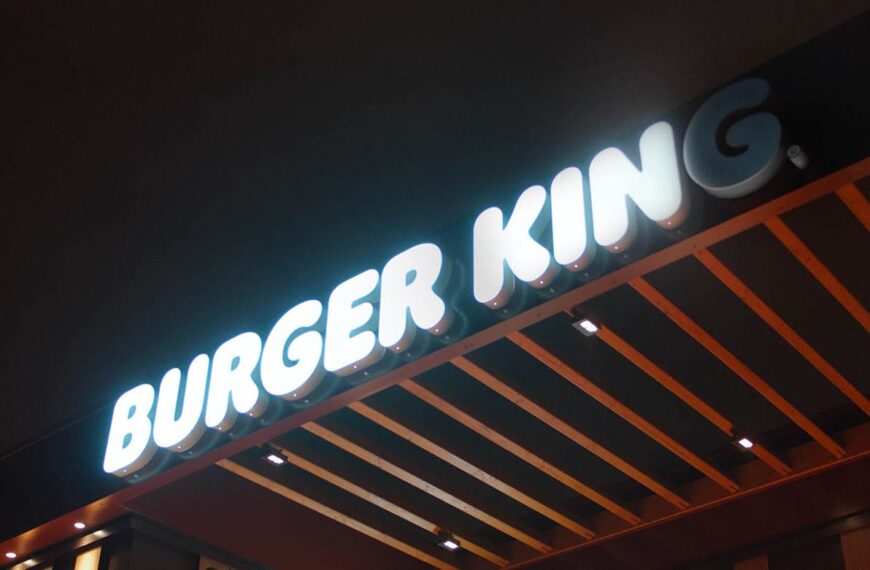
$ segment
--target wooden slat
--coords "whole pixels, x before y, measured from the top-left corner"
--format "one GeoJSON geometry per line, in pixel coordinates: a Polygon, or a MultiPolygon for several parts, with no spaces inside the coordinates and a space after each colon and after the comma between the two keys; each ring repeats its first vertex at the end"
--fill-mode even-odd
{"type": "MultiPolygon", "coordinates": [[[[604,325],[599,324],[598,337],[685,403],[729,436],[735,436],[734,424],[726,418],[719,412],[650,360],[609,328],[604,325]]],[[[788,466],[756,441],[750,451],[781,475],[786,475],[792,471],[788,466]]]]}
{"type": "Polygon", "coordinates": [[[634,289],[737,375],[833,455],[838,458],[844,456],[844,449],[829,436],[732,353],[658,291],[643,278],[636,278],[629,283],[634,289]]]}
{"type": "Polygon", "coordinates": [[[576,492],[601,506],[631,524],[636,524],[642,521],[639,517],[624,507],[591,488],[549,462],[518,444],[511,439],[438,396],[417,383],[409,379],[399,385],[404,389],[458,422],[558,481],[576,492]]]}
{"type": "Polygon", "coordinates": [[[492,515],[474,506],[392,463],[370,451],[331,431],[313,422],[301,425],[302,428],[377,468],[473,517],[542,553],[550,552],[552,548],[544,542],[492,515]]]}
{"type": "Polygon", "coordinates": [[[457,570],[457,567],[418,549],[392,536],[365,524],[273,480],[229,460],[219,460],[217,465],[249,481],[335,521],[394,548],[436,568],[447,570],[457,570]]]}
{"type": "Polygon", "coordinates": [[[347,406],[352,410],[373,422],[415,445],[454,467],[502,493],[532,510],[550,519],[575,533],[587,539],[591,539],[595,536],[594,532],[554,509],[544,504],[486,471],[476,466],[395,420],[361,402],[356,402],[347,406]]]}
{"type": "Polygon", "coordinates": [[[840,538],[845,565],[845,570],[870,570],[870,526],[842,534],[840,538]]]}
{"type": "Polygon", "coordinates": [[[663,432],[650,422],[632,410],[539,344],[521,332],[507,334],[508,339],[588,395],[687,463],[719,484],[722,488],[731,493],[739,491],[739,485],[694,453],[663,432]]]}
{"type": "Polygon", "coordinates": [[[870,401],[851,383],[762,300],[717,258],[708,250],[701,250],[694,255],[702,264],[763,320],[803,357],[820,372],[823,376],[866,414],[870,417],[870,401]]]}
{"type": "MultiPolygon", "coordinates": [[[[273,443],[272,445],[277,448],[289,463],[304,470],[337,487],[386,511],[426,531],[436,535],[444,528],[400,506],[379,495],[356,484],[294,453],[287,449],[273,443]]],[[[453,533],[464,549],[501,567],[507,566],[509,561],[502,557],[467,538],[453,533]]]]}
{"type": "Polygon", "coordinates": [[[870,313],[814,254],[786,224],[780,217],[773,217],[765,222],[766,226],[774,235],[794,256],[865,329],[865,331],[870,332],[870,313]]]}
{"type": "Polygon", "coordinates": [[[544,408],[533,402],[488,372],[464,357],[458,357],[450,360],[455,366],[486,386],[577,444],[652,491],[679,509],[685,509],[690,505],[687,501],[666,487],[565,422],[544,408]]]}
{"type": "Polygon", "coordinates": [[[733,565],[734,570],[769,570],[768,559],[766,555],[761,555],[753,558],[737,562],[733,565]]]}
{"type": "Polygon", "coordinates": [[[859,189],[851,182],[842,186],[835,191],[837,195],[852,212],[864,226],[866,231],[870,231],[870,205],[859,189]]]}

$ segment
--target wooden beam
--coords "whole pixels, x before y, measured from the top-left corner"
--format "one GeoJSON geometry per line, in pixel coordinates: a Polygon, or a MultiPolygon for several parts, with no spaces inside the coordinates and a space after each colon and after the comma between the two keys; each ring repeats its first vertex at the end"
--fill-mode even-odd
{"type": "Polygon", "coordinates": [[[694,256],[715,276],[763,320],[803,357],[820,372],[823,376],[869,417],[870,415],[870,400],[866,397],[776,313],[756,295],[753,291],[708,250],[700,250],[694,256]]]}
{"type": "Polygon", "coordinates": [[[866,570],[870,569],[870,527],[867,527],[845,533],[840,536],[845,565],[846,570],[866,570]]]}
{"type": "MultiPolygon", "coordinates": [[[[379,495],[360,486],[344,478],[339,475],[304,458],[277,444],[273,443],[273,447],[277,448],[289,463],[312,474],[325,481],[402,519],[426,531],[435,535],[442,531],[443,527],[400,506],[379,495]]],[[[453,533],[464,549],[501,567],[507,566],[510,561],[467,538],[453,533]]]]}
{"type": "Polygon", "coordinates": [[[868,232],[870,232],[870,204],[852,181],[835,190],[837,195],[859,220],[868,232]]]}
{"type": "Polygon", "coordinates": [[[539,420],[559,432],[566,437],[658,495],[681,510],[687,508],[690,503],[645,473],[633,466],[590,438],[504,383],[493,375],[464,357],[458,357],[450,361],[458,368],[539,420]]]}
{"type": "MultiPolygon", "coordinates": [[[[598,337],[616,351],[648,375],[707,420],[729,436],[735,436],[734,424],[686,387],[654,363],[605,325],[599,324],[598,337]]],[[[750,451],[780,475],[787,475],[791,470],[788,466],[756,441],[750,451]]]]}
{"type": "Polygon", "coordinates": [[[380,426],[388,430],[463,472],[471,476],[534,511],[579,535],[587,539],[591,539],[595,536],[594,532],[554,509],[544,504],[482,469],[476,466],[395,420],[361,402],[356,402],[347,406],[352,410],[380,426]]]}
{"type": "Polygon", "coordinates": [[[865,331],[870,332],[870,313],[814,254],[786,224],[780,217],[773,217],[765,222],[765,225],[774,235],[805,267],[852,316],[864,327],[865,331]]]}
{"type": "Polygon", "coordinates": [[[762,555],[738,562],[733,565],[734,570],[769,570],[768,559],[766,555],[762,555]]]}
{"type": "Polygon", "coordinates": [[[551,547],[542,541],[496,517],[478,508],[390,462],[374,453],[327,429],[312,421],[301,426],[302,428],[377,468],[414,487],[434,497],[529,546],[539,552],[545,553],[551,551],[551,547]]]}
{"type": "Polygon", "coordinates": [[[843,448],[759,376],[669,300],[642,278],[636,278],[629,283],[634,289],[725,365],[813,438],[834,456],[838,458],[844,455],[843,448]]]}
{"type": "Polygon", "coordinates": [[[536,468],[583,496],[631,524],[637,524],[642,520],[637,515],[578,480],[549,462],[518,444],[516,442],[433,393],[414,381],[410,379],[400,384],[402,388],[466,427],[536,468]]]}
{"type": "Polygon", "coordinates": [[[508,339],[542,363],[630,424],[718,484],[731,494],[739,490],[739,485],[694,453],[663,432],[650,422],[635,412],[539,344],[521,332],[507,334],[508,339]]]}
{"type": "Polygon", "coordinates": [[[399,540],[392,536],[365,524],[273,480],[232,461],[224,459],[217,462],[218,466],[251,482],[359,532],[439,569],[448,570],[458,570],[457,567],[399,540]]]}

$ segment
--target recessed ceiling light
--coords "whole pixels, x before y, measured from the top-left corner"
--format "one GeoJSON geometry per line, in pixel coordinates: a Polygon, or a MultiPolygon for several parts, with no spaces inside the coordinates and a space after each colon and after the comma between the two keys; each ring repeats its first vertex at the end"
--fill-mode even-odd
{"type": "Polygon", "coordinates": [[[741,437],[737,442],[739,445],[745,449],[749,449],[753,447],[754,443],[749,439],[745,437],[741,437]]]}
{"type": "Polygon", "coordinates": [[[592,321],[591,319],[585,317],[581,319],[572,323],[573,327],[578,330],[586,336],[592,336],[598,333],[600,329],[599,325],[592,321]]]}
{"type": "Polygon", "coordinates": [[[277,465],[281,465],[285,463],[285,459],[279,455],[275,453],[270,453],[264,458],[273,464],[277,465]]]}
{"type": "Polygon", "coordinates": [[[87,528],[86,527],[85,523],[78,521],[76,522],[75,522],[73,526],[77,529],[80,530],[87,528]]]}
{"type": "Polygon", "coordinates": [[[450,551],[454,551],[460,548],[460,542],[447,532],[443,532],[438,535],[439,542],[437,543],[443,548],[450,551]]]}
{"type": "Polygon", "coordinates": [[[5,555],[7,559],[15,559],[17,555],[13,552],[6,552],[5,555]]]}

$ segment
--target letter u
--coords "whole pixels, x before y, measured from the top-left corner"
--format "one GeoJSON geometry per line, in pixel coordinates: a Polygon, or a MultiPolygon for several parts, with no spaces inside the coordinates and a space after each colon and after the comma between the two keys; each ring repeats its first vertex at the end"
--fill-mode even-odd
{"type": "Polygon", "coordinates": [[[209,363],[209,357],[205,354],[201,354],[193,359],[188,370],[180,414],[176,413],[180,394],[181,372],[178,368],[171,369],[164,376],[160,385],[155,416],[153,435],[155,443],[160,447],[177,452],[185,451],[197,443],[205,431],[203,418],[209,363]]]}

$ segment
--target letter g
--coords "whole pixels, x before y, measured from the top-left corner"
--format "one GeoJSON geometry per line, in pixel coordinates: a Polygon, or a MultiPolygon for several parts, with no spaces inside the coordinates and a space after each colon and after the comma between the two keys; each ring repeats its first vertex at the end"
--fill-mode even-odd
{"type": "Polygon", "coordinates": [[[692,118],[686,132],[684,144],[684,163],[689,176],[710,194],[719,198],[737,198],[754,192],[771,180],[781,166],[784,156],[781,146],[781,127],[779,121],[773,114],[766,112],[756,112],[739,119],[729,126],[724,135],[725,146],[734,152],[723,153],[718,141],[719,131],[725,122],[736,113],[750,110],[761,105],[766,99],[770,90],[769,83],[760,79],[745,79],[718,91],[698,109],[692,118]]]}

